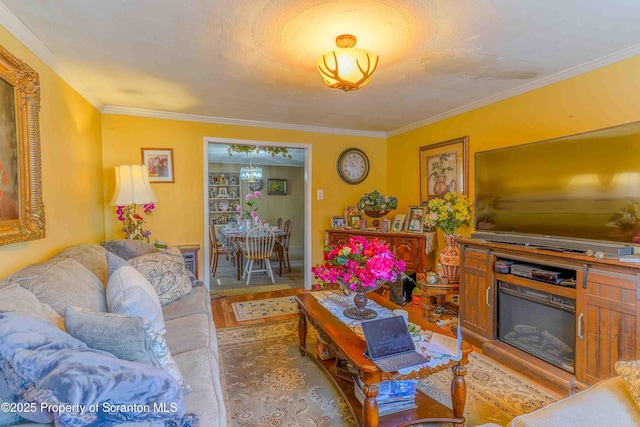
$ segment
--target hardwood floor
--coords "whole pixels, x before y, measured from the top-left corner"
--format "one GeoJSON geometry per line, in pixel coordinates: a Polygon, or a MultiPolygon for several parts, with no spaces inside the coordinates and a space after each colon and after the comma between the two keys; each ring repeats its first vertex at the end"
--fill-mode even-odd
{"type": "Polygon", "coordinates": [[[231,304],[235,302],[239,302],[290,296],[302,293],[307,292],[304,288],[294,288],[283,290],[242,295],[228,296],[218,299],[211,300],[211,305],[213,314],[213,318],[217,329],[229,327],[233,327],[284,320],[298,317],[297,313],[287,315],[264,318],[248,321],[238,322],[235,317],[231,304]]]}
{"type": "MultiPolygon", "coordinates": [[[[213,318],[217,328],[235,327],[253,324],[284,320],[298,317],[297,313],[288,315],[264,318],[248,321],[238,322],[235,317],[231,304],[235,302],[239,302],[290,296],[308,292],[303,288],[292,288],[283,290],[250,294],[230,296],[212,300],[211,305],[213,314],[213,318]]],[[[410,312],[410,315],[421,316],[421,308],[409,304],[403,307],[403,308],[410,312]]]]}

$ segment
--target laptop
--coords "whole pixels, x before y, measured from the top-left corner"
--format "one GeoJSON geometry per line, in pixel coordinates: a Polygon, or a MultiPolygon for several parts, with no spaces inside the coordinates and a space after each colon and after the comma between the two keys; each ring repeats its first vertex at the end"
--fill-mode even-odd
{"type": "Polygon", "coordinates": [[[362,322],[361,324],[367,346],[365,354],[380,370],[386,373],[417,365],[428,363],[429,360],[415,350],[415,346],[403,317],[401,316],[391,316],[393,317],[376,319],[362,322]]]}

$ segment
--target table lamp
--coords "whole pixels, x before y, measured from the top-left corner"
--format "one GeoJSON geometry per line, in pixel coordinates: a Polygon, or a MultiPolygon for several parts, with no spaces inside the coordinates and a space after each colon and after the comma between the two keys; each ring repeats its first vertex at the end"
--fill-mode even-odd
{"type": "Polygon", "coordinates": [[[144,220],[140,215],[136,214],[136,205],[145,205],[145,213],[150,213],[153,208],[153,204],[158,201],[150,185],[148,170],[145,165],[122,165],[115,167],[115,175],[116,179],[115,190],[113,197],[110,203],[111,206],[118,206],[118,211],[119,219],[124,221],[124,225],[123,230],[127,239],[140,240],[148,240],[149,232],[142,231],[142,225],[144,220]]]}

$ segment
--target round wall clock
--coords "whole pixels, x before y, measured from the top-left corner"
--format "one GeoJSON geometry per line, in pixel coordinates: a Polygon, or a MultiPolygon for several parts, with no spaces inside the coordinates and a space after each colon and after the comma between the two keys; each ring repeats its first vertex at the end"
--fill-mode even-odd
{"type": "Polygon", "coordinates": [[[261,180],[253,182],[249,183],[248,182],[248,186],[251,191],[259,191],[262,187],[262,182],[261,180]]]}
{"type": "Polygon", "coordinates": [[[342,152],[339,157],[337,163],[337,171],[342,180],[349,184],[357,184],[363,181],[368,175],[370,166],[368,157],[362,150],[355,148],[349,148],[342,152]]]}

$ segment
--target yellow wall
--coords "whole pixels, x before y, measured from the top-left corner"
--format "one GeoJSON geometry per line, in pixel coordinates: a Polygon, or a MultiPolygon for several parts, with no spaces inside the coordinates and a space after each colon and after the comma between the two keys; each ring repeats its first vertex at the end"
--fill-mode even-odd
{"type": "MultiPolygon", "coordinates": [[[[313,263],[321,262],[325,228],[329,228],[331,216],[341,214],[345,205],[355,204],[364,193],[376,189],[386,192],[386,140],[377,138],[331,135],[308,132],[211,124],[104,114],[102,118],[104,185],[106,237],[110,239],[122,237],[113,209],[108,204],[114,189],[114,165],[141,163],[141,148],[173,148],[175,184],[152,184],[159,201],[153,214],[145,217],[145,224],[153,233],[152,238],[158,238],[170,244],[204,244],[203,167],[203,149],[204,137],[230,138],[263,141],[310,144],[312,148],[312,233],[313,263]],[[366,152],[375,171],[360,185],[349,185],[341,181],[336,172],[336,161],[340,153],[348,147],[358,147],[366,152]],[[317,189],[324,189],[324,200],[318,201],[315,196],[317,189]]],[[[202,275],[203,263],[201,250],[200,257],[200,271],[202,275]]]]}
{"type": "MultiPolygon", "coordinates": [[[[475,152],[553,138],[617,125],[640,120],[640,55],[548,86],[389,138],[387,168],[389,187],[397,189],[396,193],[400,201],[417,199],[420,193],[419,152],[420,147],[469,135],[469,196],[473,195],[474,190],[473,177],[475,152]]],[[[628,153],[636,158],[640,163],[640,153],[628,153]]],[[[468,234],[469,230],[461,229],[461,234],[468,234]]]]}
{"type": "Polygon", "coordinates": [[[104,235],[103,196],[100,113],[86,101],[2,27],[0,27],[0,45],[33,68],[39,73],[41,89],[41,101],[40,124],[42,168],[42,187],[45,211],[46,229],[46,238],[28,242],[0,246],[0,278],[19,268],[48,257],[63,248],[77,243],[100,242],[104,235]]]}

